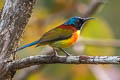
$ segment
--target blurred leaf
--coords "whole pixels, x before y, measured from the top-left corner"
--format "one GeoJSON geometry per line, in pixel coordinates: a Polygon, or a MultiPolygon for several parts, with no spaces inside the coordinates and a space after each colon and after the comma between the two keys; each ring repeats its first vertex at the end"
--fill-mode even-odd
{"type": "MultiPolygon", "coordinates": [[[[48,77],[44,76],[44,75],[37,71],[36,73],[32,73],[26,80],[48,80],[48,77]]],[[[50,80],[50,76],[49,79],[50,80]]]]}
{"type": "Polygon", "coordinates": [[[51,1],[47,0],[44,0],[43,3],[43,4],[47,6],[43,6],[46,7],[47,10],[52,13],[61,12],[62,11],[69,10],[73,7],[73,3],[75,3],[75,1],[73,0],[68,0],[70,1],[64,0],[49,0],[51,1]],[[66,5],[66,3],[67,3],[67,4],[66,5]]]}
{"type": "Polygon", "coordinates": [[[73,72],[72,79],[73,80],[96,80],[96,79],[92,73],[89,69],[87,65],[83,64],[79,65],[74,65],[72,69],[72,74],[73,72]]]}
{"type": "MultiPolygon", "coordinates": [[[[106,40],[113,39],[113,33],[110,28],[108,24],[102,19],[93,19],[95,20],[91,20],[86,24],[85,25],[83,28],[82,32],[82,36],[85,38],[96,39],[103,39],[101,40],[105,39],[106,40]]],[[[114,48],[110,47],[98,46],[89,46],[91,45],[85,47],[85,53],[89,55],[98,55],[96,56],[103,55],[110,55],[114,54],[114,48]]]]}
{"type": "Polygon", "coordinates": [[[55,64],[51,65],[47,65],[42,72],[44,73],[42,74],[46,74],[49,78],[50,75],[53,79],[51,80],[57,80],[55,79],[59,80],[63,80],[67,79],[72,75],[71,70],[71,66],[73,65],[59,64],[55,64]],[[69,75],[70,75],[70,76],[69,77],[69,75]]]}

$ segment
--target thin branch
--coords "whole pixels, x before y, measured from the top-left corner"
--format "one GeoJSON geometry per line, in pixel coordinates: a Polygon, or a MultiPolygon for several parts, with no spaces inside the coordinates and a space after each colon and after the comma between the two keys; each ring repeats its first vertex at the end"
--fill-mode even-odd
{"type": "Polygon", "coordinates": [[[89,65],[89,70],[90,68],[92,72],[95,76],[97,80],[120,80],[120,75],[119,77],[120,71],[120,70],[118,66],[114,65],[109,65],[109,68],[106,68],[101,65],[98,66],[94,65],[89,65]]]}
{"type": "Polygon", "coordinates": [[[106,0],[91,0],[91,2],[88,6],[84,13],[83,12],[83,17],[88,17],[94,14],[103,3],[105,3],[106,0]]]}
{"type": "MultiPolygon", "coordinates": [[[[100,64],[99,66],[96,66],[96,65],[89,65],[89,67],[94,75],[95,75],[96,78],[96,80],[114,80],[114,79],[111,79],[111,76],[110,76],[107,74],[106,69],[102,66],[100,64]]],[[[115,80],[116,80],[116,79],[115,80]]]]}
{"type": "Polygon", "coordinates": [[[19,72],[21,74],[17,74],[14,79],[13,77],[13,80],[24,80],[32,73],[37,71],[38,70],[43,69],[44,65],[34,65],[36,66],[32,66],[24,69],[19,72]]]}
{"type": "Polygon", "coordinates": [[[79,43],[85,45],[89,45],[100,46],[104,46],[109,47],[107,46],[112,47],[120,47],[120,40],[109,40],[105,39],[107,40],[103,39],[105,40],[100,39],[102,40],[98,39],[82,39],[82,37],[79,41],[79,43]]]}
{"type": "Polygon", "coordinates": [[[35,65],[44,64],[54,64],[58,63],[65,64],[120,64],[120,56],[67,56],[69,57],[63,56],[55,56],[57,57],[53,56],[55,57],[48,55],[40,55],[38,56],[32,56],[19,60],[18,60],[8,63],[9,68],[13,70],[13,69],[16,70],[28,67],[35,65]]]}

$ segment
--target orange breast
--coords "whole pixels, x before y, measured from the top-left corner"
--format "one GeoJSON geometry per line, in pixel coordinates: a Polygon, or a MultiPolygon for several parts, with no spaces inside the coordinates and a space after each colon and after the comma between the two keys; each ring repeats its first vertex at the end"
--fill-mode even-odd
{"type": "Polygon", "coordinates": [[[71,45],[72,45],[79,39],[80,31],[75,31],[77,32],[74,32],[73,36],[68,40],[70,46],[71,45]]]}
{"type": "Polygon", "coordinates": [[[79,39],[80,31],[81,30],[74,32],[72,37],[68,39],[65,40],[57,41],[51,44],[52,47],[56,47],[67,48],[71,46],[79,39]]]}
{"type": "Polygon", "coordinates": [[[55,47],[67,48],[71,46],[79,39],[80,31],[81,30],[75,30],[77,29],[71,26],[60,26],[60,28],[65,29],[69,30],[67,29],[73,30],[73,34],[72,37],[71,37],[68,39],[57,41],[54,42],[50,44],[50,46],[55,47]]]}
{"type": "Polygon", "coordinates": [[[78,39],[80,34],[80,30],[78,30],[74,27],[69,25],[70,26],[62,26],[61,24],[60,28],[64,29],[68,29],[73,30],[74,33],[73,33],[72,37],[66,40],[64,40],[62,41],[64,45],[62,46],[68,47],[74,44],[78,39]]]}

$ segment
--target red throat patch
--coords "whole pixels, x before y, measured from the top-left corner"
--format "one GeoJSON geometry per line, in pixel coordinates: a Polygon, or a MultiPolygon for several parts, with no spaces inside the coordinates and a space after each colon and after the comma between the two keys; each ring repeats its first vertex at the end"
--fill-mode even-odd
{"type": "Polygon", "coordinates": [[[72,32],[76,32],[77,30],[74,26],[70,25],[60,25],[59,28],[65,29],[69,29],[74,31],[72,32]]]}

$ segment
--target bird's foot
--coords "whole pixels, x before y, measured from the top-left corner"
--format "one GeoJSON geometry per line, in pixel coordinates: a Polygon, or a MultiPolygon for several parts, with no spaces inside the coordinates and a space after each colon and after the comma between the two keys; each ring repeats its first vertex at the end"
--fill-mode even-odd
{"type": "Polygon", "coordinates": [[[58,57],[59,56],[55,48],[53,48],[54,52],[55,53],[51,56],[54,57],[58,57]]]}
{"type": "Polygon", "coordinates": [[[51,56],[53,57],[57,57],[60,56],[56,53],[55,53],[51,56]]]}
{"type": "Polygon", "coordinates": [[[65,53],[67,57],[70,56],[71,56],[71,54],[67,52],[63,52],[65,53]]]}

